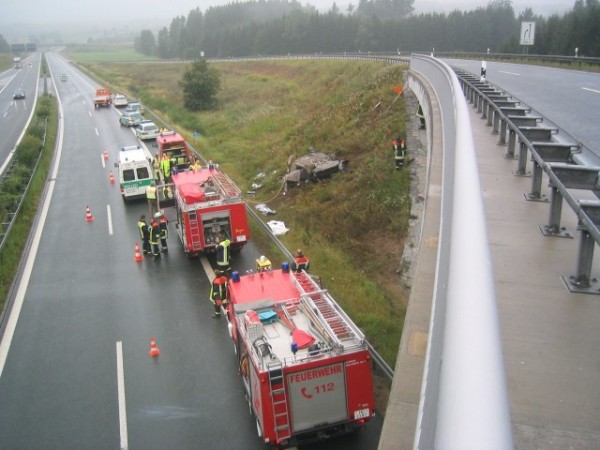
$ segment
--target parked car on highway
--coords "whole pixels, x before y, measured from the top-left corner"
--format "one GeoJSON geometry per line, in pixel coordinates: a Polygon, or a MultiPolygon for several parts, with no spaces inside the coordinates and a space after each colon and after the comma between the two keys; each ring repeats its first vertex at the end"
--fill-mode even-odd
{"type": "Polygon", "coordinates": [[[160,133],[159,129],[155,123],[149,120],[145,120],[137,125],[135,132],[137,137],[141,140],[146,140],[155,139],[160,133]]]}
{"type": "Polygon", "coordinates": [[[127,111],[123,113],[119,119],[119,122],[121,126],[126,126],[130,127],[140,125],[138,124],[142,122],[143,118],[140,113],[134,112],[127,112],[127,111]]]}
{"type": "Polygon", "coordinates": [[[13,99],[24,99],[26,98],[25,91],[24,89],[19,88],[15,90],[13,95],[13,99]]]}
{"type": "Polygon", "coordinates": [[[66,82],[68,79],[67,75],[64,73],[60,75],[60,79],[62,82],[66,82]]]}
{"type": "Polygon", "coordinates": [[[115,107],[119,108],[128,106],[128,100],[126,96],[122,94],[117,94],[114,98],[113,103],[115,107]]]}
{"type": "Polygon", "coordinates": [[[139,114],[143,114],[144,110],[143,106],[141,102],[130,102],[127,107],[126,112],[138,112],[139,114]]]}

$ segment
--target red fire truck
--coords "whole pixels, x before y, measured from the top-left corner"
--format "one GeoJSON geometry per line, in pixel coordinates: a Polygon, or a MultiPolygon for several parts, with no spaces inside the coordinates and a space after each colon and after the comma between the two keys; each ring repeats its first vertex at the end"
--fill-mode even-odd
{"type": "MultiPolygon", "coordinates": [[[[225,235],[231,242],[232,250],[239,250],[249,241],[250,236],[245,203],[242,199],[241,192],[229,177],[212,164],[207,168],[196,170],[187,170],[172,174],[172,194],[177,216],[177,231],[186,254],[193,256],[212,251],[218,243],[219,234],[225,235]]],[[[171,184],[160,186],[159,190],[165,188],[171,189],[171,184]]]]}
{"type": "Polygon", "coordinates": [[[299,273],[291,272],[284,262],[281,269],[242,275],[234,271],[229,284],[230,302],[227,306],[228,325],[239,361],[241,377],[250,409],[256,418],[258,435],[264,442],[277,448],[285,448],[341,435],[363,427],[375,415],[375,408],[370,355],[364,335],[343,311],[326,290],[322,289],[312,276],[303,271],[299,273]]]}
{"type": "Polygon", "coordinates": [[[163,155],[167,155],[168,157],[173,163],[175,167],[171,167],[173,171],[178,171],[186,169],[193,162],[191,153],[186,141],[180,134],[174,131],[164,131],[159,134],[156,139],[158,148],[158,153],[159,161],[162,161],[163,155]]]}

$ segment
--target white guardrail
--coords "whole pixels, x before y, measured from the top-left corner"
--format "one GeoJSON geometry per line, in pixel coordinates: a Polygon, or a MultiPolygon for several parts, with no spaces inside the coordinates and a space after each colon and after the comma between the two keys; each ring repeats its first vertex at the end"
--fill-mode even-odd
{"type": "Polygon", "coordinates": [[[455,74],[446,64],[432,57],[413,55],[411,59],[410,72],[421,76],[409,76],[409,86],[419,100],[428,124],[432,124],[429,95],[435,95],[440,108],[443,141],[442,149],[431,149],[431,133],[428,129],[429,151],[443,151],[443,181],[439,244],[428,344],[414,444],[414,448],[423,450],[436,449],[464,450],[473,449],[499,450],[512,449],[513,445],[499,322],[485,217],[469,114],[463,92],[455,74]]]}

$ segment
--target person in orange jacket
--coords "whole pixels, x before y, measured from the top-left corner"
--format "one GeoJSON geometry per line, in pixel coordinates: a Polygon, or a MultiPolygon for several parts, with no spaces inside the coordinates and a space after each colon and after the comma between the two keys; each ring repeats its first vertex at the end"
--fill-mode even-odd
{"type": "Polygon", "coordinates": [[[309,260],[305,255],[304,257],[303,250],[299,249],[296,251],[296,255],[292,264],[292,270],[295,272],[299,272],[303,270],[307,272],[310,266],[310,262],[309,260]]]}

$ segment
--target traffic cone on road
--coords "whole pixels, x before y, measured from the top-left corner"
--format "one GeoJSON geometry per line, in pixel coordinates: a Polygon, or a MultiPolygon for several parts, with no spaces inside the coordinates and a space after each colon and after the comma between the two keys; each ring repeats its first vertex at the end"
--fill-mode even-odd
{"type": "Polygon", "coordinates": [[[151,337],[150,340],[150,348],[149,355],[153,357],[156,357],[160,355],[160,351],[157,346],[155,339],[156,338],[151,337]]]}
{"type": "Polygon", "coordinates": [[[93,221],[94,219],[94,218],[88,205],[86,208],[86,221],[89,222],[93,221]]]}
{"type": "Polygon", "coordinates": [[[143,260],[143,256],[142,255],[137,241],[135,244],[135,254],[134,258],[135,262],[139,262],[143,260]]]}
{"type": "Polygon", "coordinates": [[[104,160],[108,160],[109,159],[109,155],[107,150],[105,149],[103,154],[104,160]]]}
{"type": "Polygon", "coordinates": [[[112,185],[113,184],[115,183],[115,179],[112,171],[110,171],[109,181],[112,185]]]}

